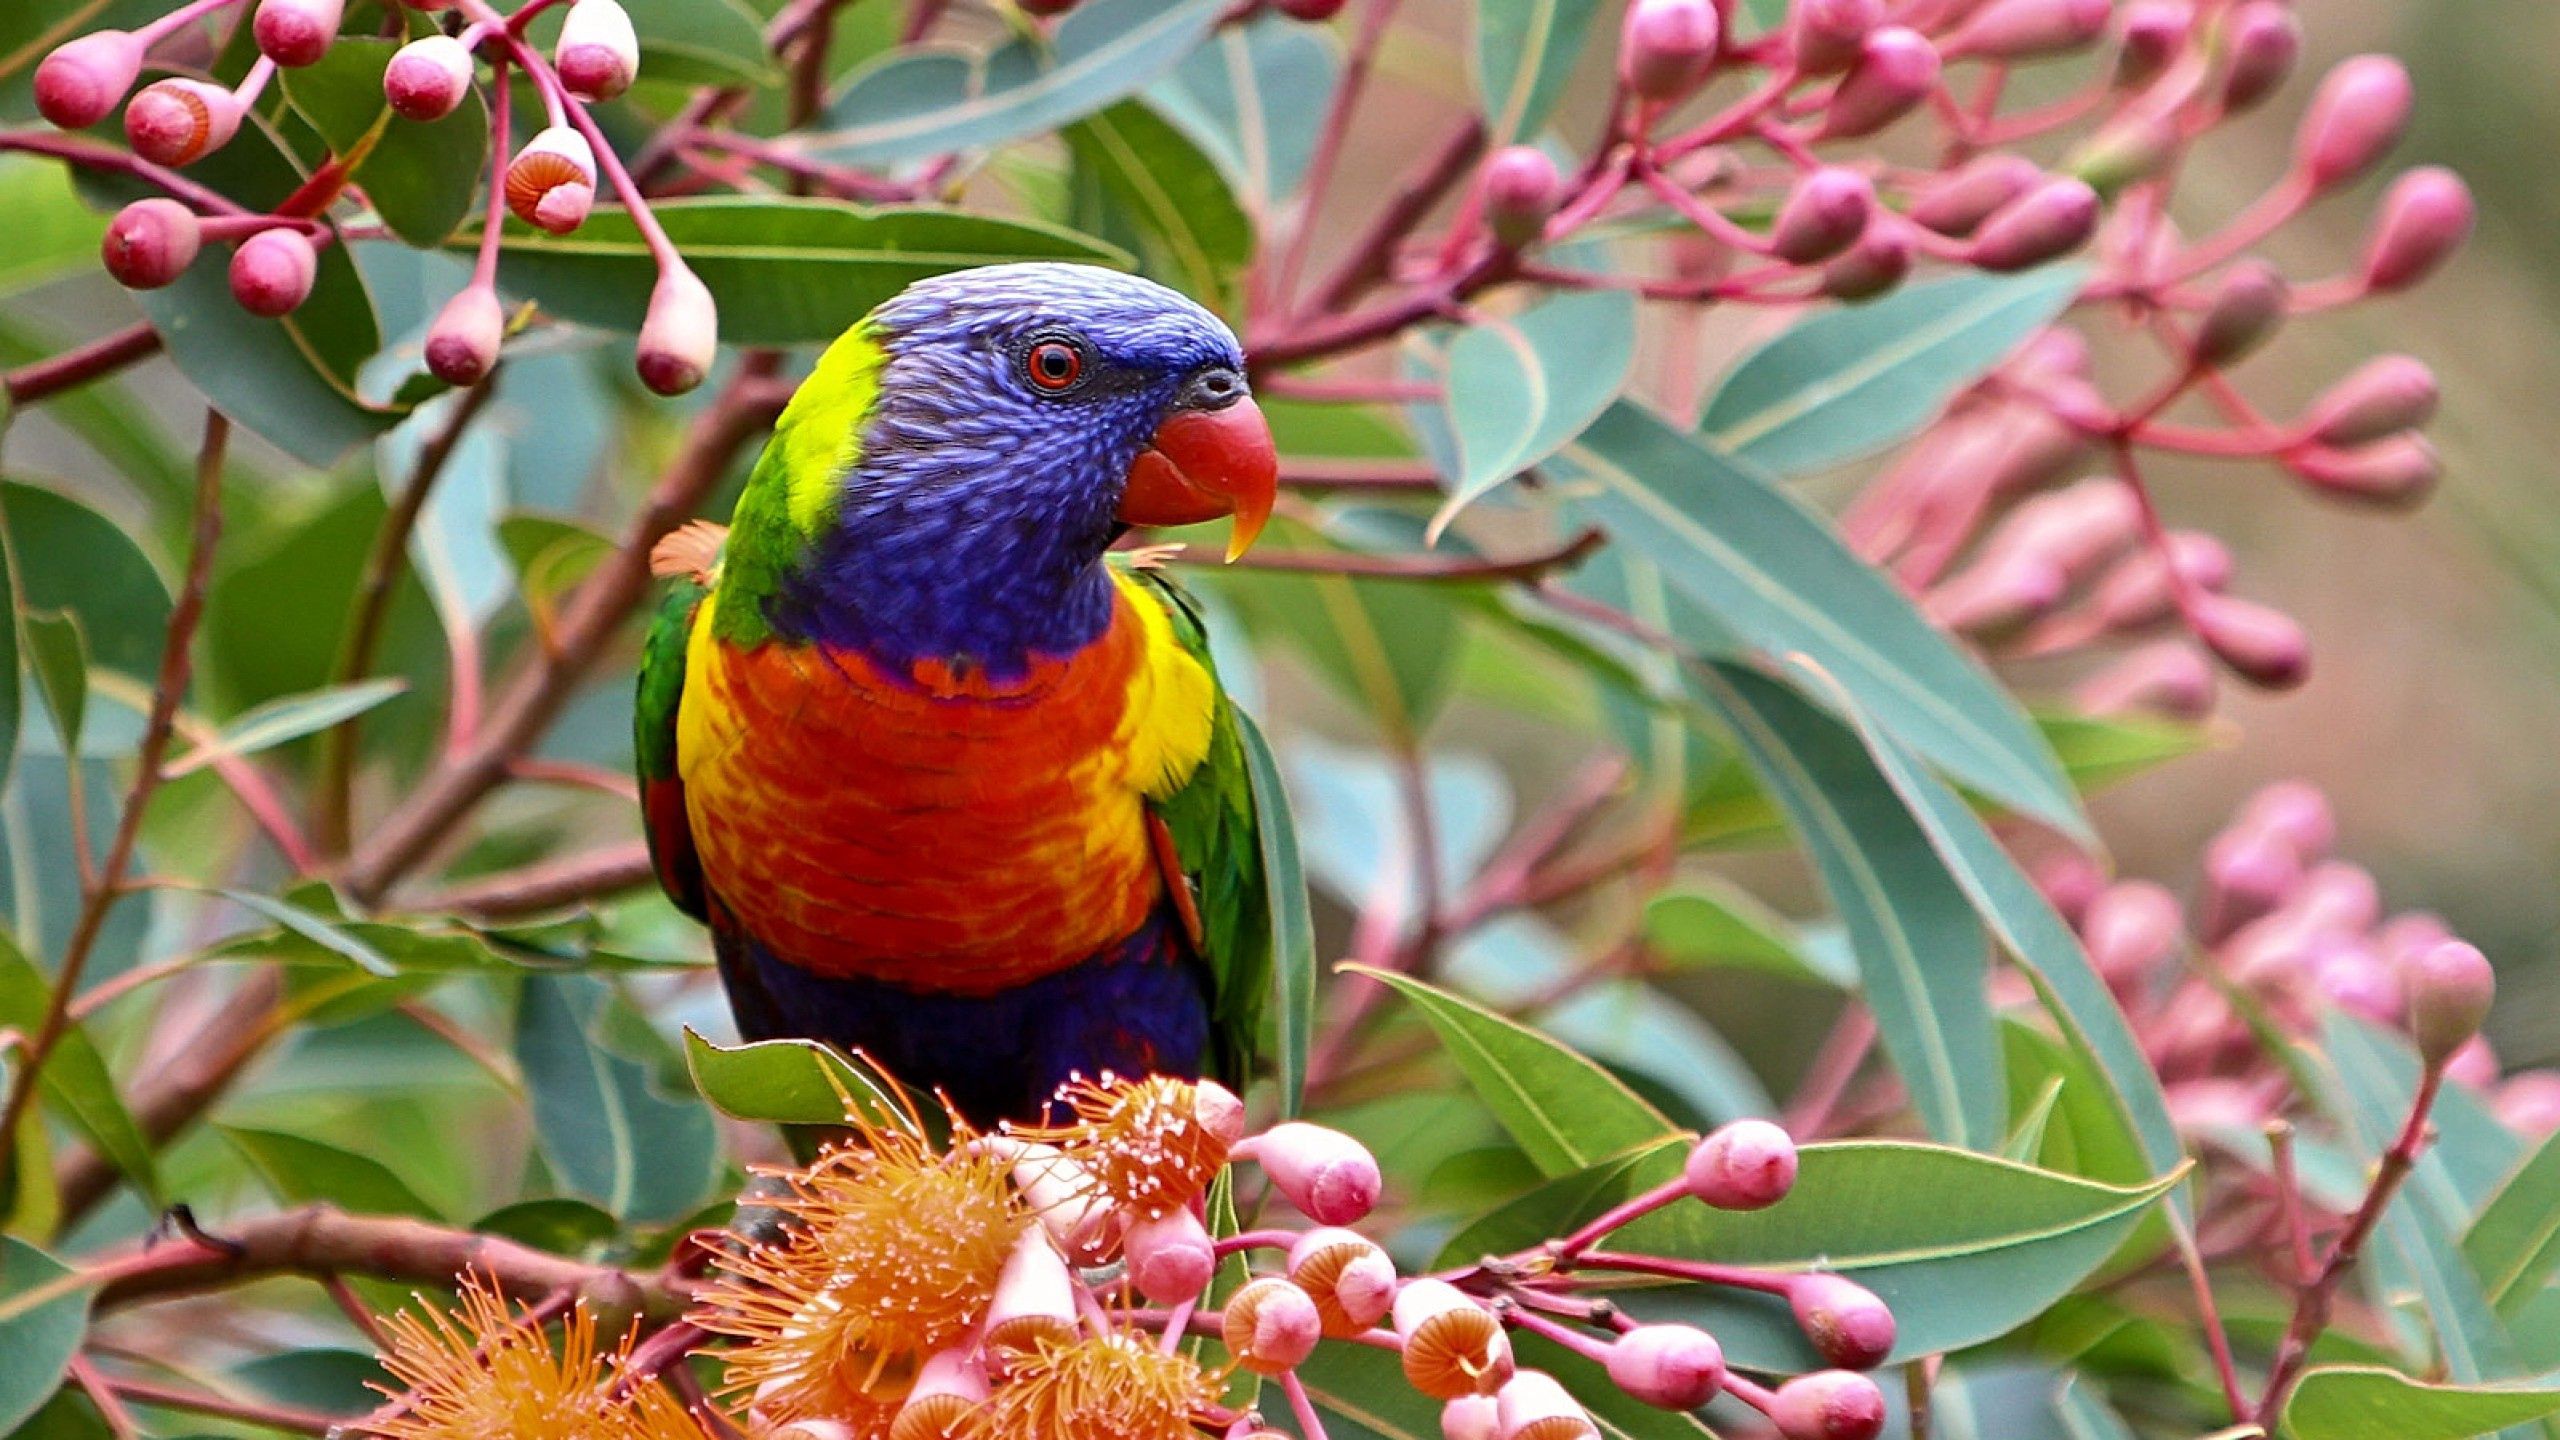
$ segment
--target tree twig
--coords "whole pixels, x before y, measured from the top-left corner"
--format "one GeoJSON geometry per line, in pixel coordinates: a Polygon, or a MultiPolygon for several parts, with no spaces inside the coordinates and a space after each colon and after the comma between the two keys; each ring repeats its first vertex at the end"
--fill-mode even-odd
{"type": "Polygon", "coordinates": [[[561,908],[649,884],[654,875],[646,845],[635,841],[472,879],[414,901],[415,908],[488,920],[513,918],[561,908]]]}
{"type": "Polygon", "coordinates": [[[69,350],[0,375],[0,387],[13,405],[30,405],[66,390],[94,381],[157,353],[163,345],[159,334],[146,322],[139,322],[69,350]]]}

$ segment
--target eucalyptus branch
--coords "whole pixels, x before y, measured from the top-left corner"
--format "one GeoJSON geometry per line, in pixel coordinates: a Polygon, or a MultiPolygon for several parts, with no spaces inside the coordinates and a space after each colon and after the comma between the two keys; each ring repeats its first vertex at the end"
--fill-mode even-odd
{"type": "Polygon", "coordinates": [[[468,880],[413,901],[413,908],[436,913],[454,913],[484,920],[513,918],[564,908],[581,902],[635,889],[648,884],[654,873],[645,844],[636,842],[608,847],[468,880]]]}
{"type": "Polygon", "coordinates": [[[0,389],[12,405],[32,405],[56,394],[95,381],[158,353],[163,343],[156,330],[146,322],[139,322],[59,354],[0,375],[0,389]]]}
{"type": "Polygon", "coordinates": [[[1206,552],[1195,555],[1188,546],[1169,558],[1184,564],[1232,564],[1232,568],[1350,576],[1409,581],[1496,581],[1534,579],[1574,566],[1604,546],[1607,538],[1597,529],[1586,529],[1562,544],[1516,558],[1443,557],[1424,555],[1375,555],[1352,552],[1302,551],[1249,552],[1230,563],[1206,552]]]}

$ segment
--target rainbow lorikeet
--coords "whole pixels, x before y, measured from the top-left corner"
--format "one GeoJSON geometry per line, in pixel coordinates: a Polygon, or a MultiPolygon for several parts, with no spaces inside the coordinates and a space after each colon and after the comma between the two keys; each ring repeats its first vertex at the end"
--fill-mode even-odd
{"type": "Polygon", "coordinates": [[[645,822],[658,879],[680,907],[708,924],[737,1023],[748,1038],[807,1037],[862,1051],[907,1084],[940,1091],[971,1120],[1034,1117],[1071,1075],[1166,1073],[1242,1080],[1270,976],[1270,905],[1239,718],[1218,682],[1198,614],[1160,574],[1105,559],[1125,529],[1235,517],[1230,558],[1252,540],[1273,506],[1277,460],[1232,331],[1201,307],[1157,284],[1096,267],[1018,263],[918,281],[834,341],[783,412],[725,530],[697,525],[661,543],[658,569],[677,576],[647,639],[635,723],[645,822]]]}

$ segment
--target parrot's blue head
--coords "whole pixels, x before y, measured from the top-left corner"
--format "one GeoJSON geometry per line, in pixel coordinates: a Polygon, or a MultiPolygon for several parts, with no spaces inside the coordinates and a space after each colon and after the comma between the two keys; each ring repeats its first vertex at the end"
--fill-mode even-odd
{"type": "Polygon", "coordinates": [[[814,478],[824,486],[823,518],[813,514],[809,550],[773,609],[780,627],[903,661],[964,657],[999,674],[1087,644],[1108,622],[1112,593],[1100,557],[1123,528],[1235,518],[1231,555],[1242,550],[1270,513],[1277,467],[1269,431],[1249,392],[1241,346],[1225,323],[1181,294],[1141,278],[1091,266],[1028,262],[955,272],[919,281],[877,309],[837,347],[860,346],[849,363],[832,351],[802,395],[837,368],[834,386],[868,390],[837,464],[798,463],[832,475],[792,477],[795,496],[814,478]]]}

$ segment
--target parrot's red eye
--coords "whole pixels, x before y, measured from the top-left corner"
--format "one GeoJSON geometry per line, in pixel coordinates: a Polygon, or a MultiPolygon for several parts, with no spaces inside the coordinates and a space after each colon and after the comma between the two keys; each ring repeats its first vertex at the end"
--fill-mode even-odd
{"type": "Polygon", "coordinates": [[[1084,375],[1085,357],[1077,345],[1061,340],[1047,340],[1033,345],[1026,353],[1024,363],[1027,376],[1035,387],[1051,393],[1063,392],[1073,387],[1084,375]]]}

